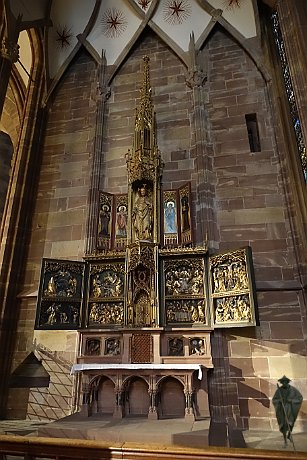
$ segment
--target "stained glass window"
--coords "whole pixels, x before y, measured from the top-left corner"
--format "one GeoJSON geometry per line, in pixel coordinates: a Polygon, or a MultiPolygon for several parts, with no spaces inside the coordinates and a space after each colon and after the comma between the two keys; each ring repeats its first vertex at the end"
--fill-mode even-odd
{"type": "Polygon", "coordinates": [[[307,181],[307,162],[306,149],[303,137],[301,123],[299,116],[294,92],[291,77],[290,71],[288,63],[283,39],[280,27],[279,20],[277,12],[274,12],[272,16],[273,30],[275,41],[280,59],[286,92],[289,104],[291,118],[295,134],[303,172],[306,183],[307,181]]]}

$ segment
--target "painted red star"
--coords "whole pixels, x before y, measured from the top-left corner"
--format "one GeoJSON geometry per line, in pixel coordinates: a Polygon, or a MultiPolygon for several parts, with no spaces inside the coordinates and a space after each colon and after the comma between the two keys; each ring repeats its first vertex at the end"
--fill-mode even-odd
{"type": "Polygon", "coordinates": [[[152,0],[138,0],[138,4],[140,5],[143,10],[146,10],[148,7],[151,1],[152,0]]]}
{"type": "Polygon", "coordinates": [[[67,47],[70,46],[70,40],[72,36],[71,29],[67,29],[69,28],[65,25],[66,26],[59,26],[56,31],[57,36],[56,41],[60,47],[62,49],[67,47]]]}
{"type": "Polygon", "coordinates": [[[106,36],[114,38],[114,37],[118,36],[125,30],[127,26],[127,22],[122,11],[112,8],[113,9],[108,9],[105,13],[102,19],[103,31],[106,36]]]}
{"type": "Polygon", "coordinates": [[[169,0],[166,4],[164,8],[164,19],[171,24],[181,24],[191,13],[191,6],[188,0],[169,0]]]}
{"type": "Polygon", "coordinates": [[[171,3],[169,6],[169,7],[172,11],[172,15],[177,15],[175,16],[179,17],[179,15],[185,11],[183,7],[182,9],[182,1],[178,1],[174,0],[172,5],[171,3]]]}

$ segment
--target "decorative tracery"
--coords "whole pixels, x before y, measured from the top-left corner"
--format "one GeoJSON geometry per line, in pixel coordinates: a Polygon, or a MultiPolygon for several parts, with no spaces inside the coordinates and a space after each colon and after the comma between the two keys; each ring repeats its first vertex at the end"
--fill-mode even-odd
{"type": "Polygon", "coordinates": [[[305,182],[307,182],[307,161],[306,148],[303,136],[301,122],[297,107],[295,93],[293,87],[291,75],[286,53],[283,37],[281,31],[277,12],[273,12],[272,19],[273,31],[278,53],[280,59],[287,97],[288,99],[291,118],[296,140],[305,182]]]}

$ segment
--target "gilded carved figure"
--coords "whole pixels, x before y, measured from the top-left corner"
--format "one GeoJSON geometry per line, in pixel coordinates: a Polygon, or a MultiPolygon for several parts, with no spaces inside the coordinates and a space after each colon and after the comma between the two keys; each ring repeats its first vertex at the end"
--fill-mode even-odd
{"type": "Polygon", "coordinates": [[[49,297],[53,297],[57,296],[62,297],[72,297],[76,295],[77,289],[77,280],[69,271],[65,270],[60,270],[53,274],[50,278],[48,282],[47,287],[44,291],[44,296],[49,297]]]}
{"type": "Polygon", "coordinates": [[[146,184],[143,184],[138,190],[138,192],[132,212],[132,220],[134,232],[134,236],[136,241],[152,241],[153,212],[153,207],[151,198],[148,196],[148,192],[146,184]]]}
{"type": "Polygon", "coordinates": [[[198,300],[200,301],[189,299],[181,299],[183,300],[171,301],[166,302],[166,317],[168,323],[205,323],[205,309],[204,300],[198,300]]]}
{"type": "Polygon", "coordinates": [[[233,290],[236,291],[240,291],[248,289],[248,279],[247,277],[246,266],[240,261],[225,265],[220,265],[214,268],[212,273],[213,277],[213,292],[224,292],[233,290]]]}
{"type": "Polygon", "coordinates": [[[216,323],[239,322],[248,322],[252,320],[251,314],[251,310],[249,301],[248,296],[233,296],[229,297],[224,297],[216,300],[215,319],[216,323]]]}
{"type": "Polygon", "coordinates": [[[185,260],[167,263],[165,270],[165,290],[167,296],[187,295],[190,296],[203,296],[204,292],[204,280],[203,276],[204,268],[202,260],[197,259],[193,261],[185,260]]]}
{"type": "Polygon", "coordinates": [[[105,297],[121,297],[123,294],[123,281],[120,275],[114,271],[108,271],[101,274],[96,274],[92,279],[92,283],[91,294],[94,298],[105,297]]]}
{"type": "Polygon", "coordinates": [[[89,318],[89,324],[123,324],[123,304],[121,303],[116,304],[108,303],[99,303],[99,304],[95,302],[91,305],[90,309],[89,318]]]}

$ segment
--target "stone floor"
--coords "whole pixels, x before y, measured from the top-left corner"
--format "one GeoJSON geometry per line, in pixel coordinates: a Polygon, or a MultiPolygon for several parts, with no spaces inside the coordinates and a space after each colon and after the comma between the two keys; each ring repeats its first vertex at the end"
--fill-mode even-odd
{"type": "MultiPolygon", "coordinates": [[[[181,419],[173,419],[152,421],[142,418],[127,418],[120,420],[115,420],[109,417],[95,416],[86,419],[86,423],[75,414],[60,421],[50,423],[45,421],[17,420],[0,420],[0,434],[12,434],[26,436],[39,436],[102,440],[112,442],[130,441],[150,444],[169,445],[188,447],[204,447],[208,446],[210,420],[188,421],[181,419]]],[[[276,431],[271,432],[251,430],[243,432],[246,447],[258,449],[263,449],[287,451],[294,451],[293,445],[289,443],[284,449],[282,436],[276,431]]],[[[296,451],[307,452],[307,433],[293,432],[293,439],[296,451]]]]}

